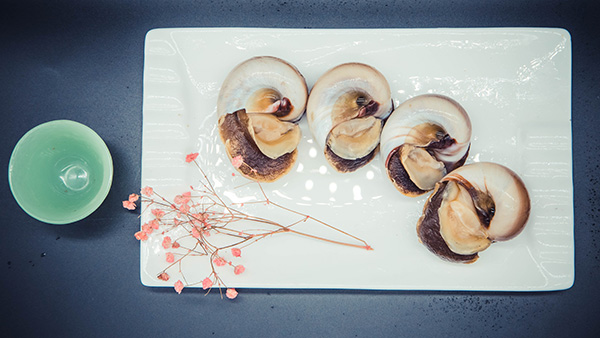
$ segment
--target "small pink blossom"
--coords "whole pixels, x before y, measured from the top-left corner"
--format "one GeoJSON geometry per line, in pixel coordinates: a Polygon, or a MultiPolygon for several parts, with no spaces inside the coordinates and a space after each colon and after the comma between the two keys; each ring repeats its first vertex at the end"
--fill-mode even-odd
{"type": "Polygon", "coordinates": [[[191,199],[191,192],[185,192],[184,194],[178,195],[174,198],[174,202],[177,204],[187,204],[191,199]]]}
{"type": "Polygon", "coordinates": [[[189,212],[190,208],[191,207],[187,204],[183,204],[179,207],[179,211],[184,214],[189,212]]]}
{"type": "Polygon", "coordinates": [[[164,216],[165,214],[166,213],[162,210],[158,209],[152,209],[151,212],[156,218],[160,218],[164,216]]]}
{"type": "Polygon", "coordinates": [[[234,267],[234,274],[238,275],[243,273],[245,271],[245,267],[242,265],[238,265],[234,267]]]}
{"type": "Polygon", "coordinates": [[[211,288],[213,285],[212,279],[206,278],[202,281],[202,288],[205,290],[211,288]]]}
{"type": "Polygon", "coordinates": [[[233,256],[236,257],[241,257],[241,250],[238,248],[232,248],[231,251],[233,256]]]}
{"type": "Polygon", "coordinates": [[[153,228],[148,224],[146,223],[142,225],[142,228],[141,226],[143,232],[147,234],[151,234],[153,232],[153,228]]]}
{"type": "Polygon", "coordinates": [[[184,287],[184,286],[181,280],[177,280],[179,281],[175,282],[174,286],[175,290],[178,294],[180,294],[184,287]]]}
{"type": "Polygon", "coordinates": [[[162,245],[164,249],[169,249],[172,245],[172,241],[170,237],[169,236],[165,236],[162,242],[162,245]]]}
{"type": "Polygon", "coordinates": [[[177,242],[173,242],[172,244],[172,248],[175,249],[179,248],[180,246],[181,245],[177,242]]]}
{"type": "Polygon", "coordinates": [[[143,188],[141,192],[144,195],[148,197],[151,197],[153,193],[153,188],[152,188],[148,186],[147,186],[143,188]]]}
{"type": "Polygon", "coordinates": [[[128,209],[129,210],[134,210],[136,208],[136,204],[131,201],[127,200],[122,202],[124,208],[128,209]]]}
{"type": "Polygon", "coordinates": [[[148,239],[148,238],[147,234],[143,231],[139,231],[134,234],[135,238],[141,241],[144,241],[148,239]]]}
{"type": "Polygon", "coordinates": [[[159,224],[158,220],[154,219],[149,222],[148,221],[148,225],[152,228],[156,230],[159,229],[159,224]]]}
{"type": "Polygon", "coordinates": [[[128,200],[131,202],[135,202],[139,199],[139,195],[138,195],[134,193],[132,193],[131,195],[130,193],[128,200]]]}
{"type": "Polygon", "coordinates": [[[193,227],[192,230],[192,237],[197,238],[201,237],[200,236],[200,233],[197,228],[198,227],[193,227]]]}
{"type": "Polygon", "coordinates": [[[214,264],[220,267],[225,265],[227,264],[226,260],[221,257],[218,257],[213,260],[213,262],[214,264]]]}
{"type": "Polygon", "coordinates": [[[189,163],[193,161],[198,157],[199,153],[195,152],[197,153],[191,153],[187,155],[186,154],[186,158],[185,160],[188,164],[189,163]]]}
{"type": "Polygon", "coordinates": [[[164,281],[168,281],[170,277],[166,272],[162,272],[164,273],[159,274],[157,278],[164,281]]]}
{"type": "Polygon", "coordinates": [[[237,297],[238,293],[234,288],[229,288],[226,290],[226,294],[227,298],[231,299],[235,299],[237,297]]]}
{"type": "Polygon", "coordinates": [[[166,261],[169,263],[173,263],[174,261],[174,254],[170,252],[167,252],[166,255],[166,261]]]}
{"type": "Polygon", "coordinates": [[[232,158],[232,164],[236,169],[240,167],[243,163],[243,159],[241,155],[238,155],[232,158]]]}

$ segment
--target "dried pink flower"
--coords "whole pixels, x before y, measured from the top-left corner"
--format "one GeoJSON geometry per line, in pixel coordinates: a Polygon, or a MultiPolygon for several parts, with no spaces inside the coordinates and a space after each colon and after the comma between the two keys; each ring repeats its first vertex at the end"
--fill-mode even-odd
{"type": "Polygon", "coordinates": [[[188,213],[190,209],[190,206],[187,204],[183,204],[179,207],[179,211],[182,213],[188,213]]]}
{"type": "Polygon", "coordinates": [[[193,227],[192,230],[192,237],[196,238],[200,238],[200,233],[197,228],[198,227],[193,227]]]}
{"type": "Polygon", "coordinates": [[[238,248],[232,248],[231,251],[233,256],[236,257],[241,257],[241,250],[238,248]]]}
{"type": "Polygon", "coordinates": [[[180,247],[180,244],[177,242],[173,242],[172,244],[172,248],[176,249],[180,247]]]}
{"type": "Polygon", "coordinates": [[[148,225],[152,228],[156,230],[159,229],[159,224],[158,220],[154,219],[149,222],[148,221],[148,225]]]}
{"type": "Polygon", "coordinates": [[[213,260],[213,262],[214,264],[220,267],[221,266],[223,266],[227,264],[226,260],[221,257],[218,257],[213,260]]]}
{"type": "Polygon", "coordinates": [[[151,196],[153,193],[153,188],[152,188],[148,186],[147,186],[143,188],[141,192],[144,195],[148,197],[152,197],[151,196]]]}
{"type": "Polygon", "coordinates": [[[165,214],[166,213],[162,210],[158,209],[152,209],[151,212],[156,218],[160,218],[164,216],[165,214]]]}
{"type": "Polygon", "coordinates": [[[164,281],[168,281],[170,277],[166,272],[162,272],[164,273],[159,274],[157,278],[164,281]]]}
{"type": "Polygon", "coordinates": [[[179,281],[175,282],[174,286],[175,290],[178,294],[180,294],[184,287],[184,286],[181,280],[177,280],[179,281]]]}
{"type": "Polygon", "coordinates": [[[243,163],[243,159],[241,155],[238,155],[232,158],[232,164],[236,169],[240,167],[243,163]]]}
{"type": "Polygon", "coordinates": [[[189,163],[193,161],[198,157],[199,153],[195,152],[197,153],[191,153],[187,155],[186,154],[186,158],[185,160],[188,164],[189,163]]]}
{"type": "Polygon", "coordinates": [[[131,195],[130,193],[128,200],[131,202],[135,202],[139,199],[139,195],[138,195],[134,193],[132,193],[131,195]]]}
{"type": "Polygon", "coordinates": [[[166,261],[169,263],[173,263],[174,261],[174,254],[170,252],[167,252],[166,255],[166,261]]]}
{"type": "Polygon", "coordinates": [[[212,279],[206,278],[202,281],[202,288],[205,290],[211,288],[213,285],[212,279]]]}
{"type": "Polygon", "coordinates": [[[238,275],[243,273],[245,271],[245,267],[242,265],[238,265],[234,267],[234,274],[238,275]]]}
{"type": "Polygon", "coordinates": [[[237,297],[238,293],[234,288],[229,288],[226,290],[226,294],[227,298],[231,299],[235,299],[237,297]]]}
{"type": "Polygon", "coordinates": [[[187,204],[191,199],[191,192],[186,192],[181,195],[177,195],[174,199],[174,202],[177,204],[187,204]]]}
{"type": "Polygon", "coordinates": [[[141,241],[144,241],[148,239],[148,238],[147,234],[143,231],[139,231],[134,234],[135,238],[141,241]]]}
{"type": "Polygon", "coordinates": [[[131,201],[127,200],[122,202],[124,208],[128,209],[129,210],[134,210],[136,208],[136,204],[131,201]]]}
{"type": "Polygon", "coordinates": [[[171,247],[172,243],[172,241],[170,237],[168,236],[166,236],[163,238],[162,245],[164,249],[169,249],[171,247]]]}
{"type": "Polygon", "coordinates": [[[142,225],[142,228],[141,226],[143,232],[147,234],[151,234],[153,232],[153,228],[148,224],[146,223],[142,225]]]}

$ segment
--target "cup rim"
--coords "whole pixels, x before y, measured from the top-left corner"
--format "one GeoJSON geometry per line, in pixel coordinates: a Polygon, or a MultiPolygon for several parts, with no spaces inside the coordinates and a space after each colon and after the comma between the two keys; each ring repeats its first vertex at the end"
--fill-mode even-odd
{"type": "Polygon", "coordinates": [[[34,127],[29,130],[18,140],[13,149],[9,160],[8,171],[8,176],[9,186],[14,199],[21,208],[24,211],[30,216],[42,222],[50,224],[67,224],[76,222],[89,216],[100,207],[108,195],[112,184],[114,170],[112,156],[104,140],[92,129],[86,125],[76,121],[65,119],[58,119],[45,122],[34,127]],[[25,142],[27,138],[43,129],[47,128],[55,125],[65,125],[78,128],[88,134],[99,143],[101,153],[108,166],[108,172],[105,183],[101,186],[93,201],[87,210],[80,213],[72,217],[67,217],[59,219],[55,219],[37,214],[35,210],[29,210],[23,206],[23,200],[17,196],[14,190],[13,183],[13,177],[12,173],[14,157],[18,150],[19,146],[25,142]]]}

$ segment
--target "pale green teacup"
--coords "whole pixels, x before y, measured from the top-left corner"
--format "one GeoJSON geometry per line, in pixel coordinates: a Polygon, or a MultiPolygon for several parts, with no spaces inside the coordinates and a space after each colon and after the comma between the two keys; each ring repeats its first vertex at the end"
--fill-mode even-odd
{"type": "Polygon", "coordinates": [[[80,220],[88,216],[100,206],[106,197],[111,187],[113,172],[112,158],[106,144],[92,129],[80,123],[68,120],[55,120],[37,126],[26,133],[15,146],[9,162],[9,184],[14,197],[23,210],[33,217],[43,222],[54,224],[66,224],[80,220]]]}

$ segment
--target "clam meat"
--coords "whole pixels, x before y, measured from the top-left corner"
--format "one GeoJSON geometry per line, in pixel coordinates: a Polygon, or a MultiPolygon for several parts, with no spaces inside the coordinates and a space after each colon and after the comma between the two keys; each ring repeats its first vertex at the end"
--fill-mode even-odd
{"type": "Polygon", "coordinates": [[[217,103],[217,109],[219,133],[230,159],[241,156],[243,163],[237,169],[242,175],[250,179],[263,182],[275,181],[289,172],[297,159],[297,147],[301,138],[301,131],[296,123],[300,120],[305,110],[308,95],[308,91],[304,77],[294,66],[279,58],[268,56],[261,56],[249,59],[236,66],[228,75],[221,86],[217,103]]]}
{"type": "Polygon", "coordinates": [[[471,263],[478,259],[478,253],[488,248],[492,243],[512,239],[523,230],[530,213],[530,199],[525,185],[516,173],[504,166],[495,163],[479,162],[463,166],[453,171],[440,180],[424,207],[423,213],[417,224],[417,232],[419,239],[429,250],[443,259],[454,262],[471,263]]]}
{"type": "Polygon", "coordinates": [[[470,147],[471,129],[471,122],[464,108],[450,97],[434,94],[426,94],[411,98],[396,108],[388,119],[382,131],[381,138],[381,150],[383,163],[389,178],[397,189],[405,195],[415,197],[433,189],[436,183],[449,172],[464,164],[470,147]]]}
{"type": "Polygon", "coordinates": [[[393,108],[390,87],[385,77],[376,69],[368,65],[360,63],[345,63],[330,69],[317,80],[310,93],[307,105],[307,116],[310,129],[317,143],[321,147],[328,162],[339,172],[352,172],[370,162],[377,152],[383,123],[393,108]]]}

